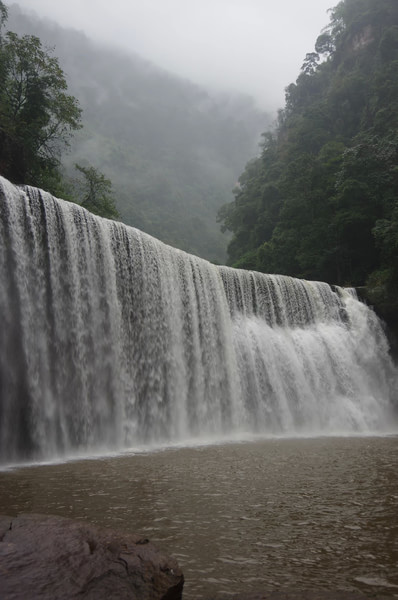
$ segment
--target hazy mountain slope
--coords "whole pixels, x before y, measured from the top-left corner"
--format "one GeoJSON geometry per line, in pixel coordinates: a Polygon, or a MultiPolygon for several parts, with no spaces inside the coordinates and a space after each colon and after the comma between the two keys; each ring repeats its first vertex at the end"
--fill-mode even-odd
{"type": "Polygon", "coordinates": [[[209,259],[223,261],[227,239],[220,232],[215,218],[219,207],[231,199],[231,191],[243,166],[256,150],[258,134],[269,122],[269,118],[255,108],[249,97],[212,95],[199,87],[159,69],[141,58],[95,44],[83,34],[24,13],[15,4],[10,11],[8,29],[39,36],[43,43],[55,48],[54,52],[67,76],[70,92],[79,99],[83,110],[83,129],[76,135],[70,154],[64,158],[65,169],[73,176],[73,163],[88,161],[112,180],[118,209],[124,222],[140,228],[166,242],[209,259]]]}

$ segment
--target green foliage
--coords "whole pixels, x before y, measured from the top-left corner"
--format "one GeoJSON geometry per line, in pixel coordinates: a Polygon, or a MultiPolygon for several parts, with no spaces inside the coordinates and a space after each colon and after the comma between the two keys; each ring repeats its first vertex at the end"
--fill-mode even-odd
{"type": "Polygon", "coordinates": [[[234,234],[229,247],[229,264],[342,284],[363,285],[372,272],[378,291],[398,289],[398,99],[398,3],[394,0],[344,0],[330,11],[331,20],[316,41],[315,52],[308,53],[296,82],[288,86],[286,93],[286,107],[280,112],[276,132],[266,135],[261,157],[249,163],[239,180],[240,187],[235,194],[235,200],[221,209],[218,215],[222,226],[234,234]]]}
{"type": "Polygon", "coordinates": [[[106,178],[103,174],[93,167],[89,166],[85,167],[75,163],[75,167],[83,177],[76,185],[78,192],[78,197],[81,199],[80,204],[89,211],[100,216],[112,219],[117,218],[120,216],[115,206],[114,200],[112,196],[112,185],[110,180],[106,178]]]}
{"type": "MultiPolygon", "coordinates": [[[[50,189],[60,162],[61,150],[68,145],[70,134],[80,126],[80,109],[76,99],[66,93],[67,86],[65,78],[57,60],[48,50],[44,49],[38,37],[29,35],[19,36],[15,32],[8,31],[0,35],[0,171],[4,176],[17,183],[28,183],[50,189]]],[[[0,3],[0,20],[2,27],[7,19],[7,10],[3,3],[0,3]]]]}

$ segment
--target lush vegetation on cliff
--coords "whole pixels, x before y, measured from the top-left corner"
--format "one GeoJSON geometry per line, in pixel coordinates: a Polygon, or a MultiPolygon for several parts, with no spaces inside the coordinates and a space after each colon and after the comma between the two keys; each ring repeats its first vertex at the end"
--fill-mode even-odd
{"type": "Polygon", "coordinates": [[[280,111],[276,130],[263,135],[261,156],[248,163],[235,190],[235,200],[223,206],[219,213],[222,228],[234,233],[228,249],[230,264],[240,267],[327,281],[334,284],[362,285],[368,280],[376,294],[395,296],[398,282],[398,3],[394,0],[344,0],[330,11],[330,23],[316,40],[315,50],[307,55],[296,82],[286,88],[286,107],[280,111]]]}

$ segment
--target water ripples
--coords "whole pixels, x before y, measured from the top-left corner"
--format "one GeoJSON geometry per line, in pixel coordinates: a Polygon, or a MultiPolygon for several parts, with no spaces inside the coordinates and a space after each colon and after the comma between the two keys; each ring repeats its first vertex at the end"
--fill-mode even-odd
{"type": "Polygon", "coordinates": [[[151,454],[114,457],[29,468],[0,473],[0,509],[1,513],[40,512],[69,516],[124,530],[140,532],[178,559],[186,577],[185,598],[197,600],[239,592],[285,590],[356,590],[398,598],[398,437],[380,438],[334,438],[273,440],[192,448],[171,449],[151,454]]]}

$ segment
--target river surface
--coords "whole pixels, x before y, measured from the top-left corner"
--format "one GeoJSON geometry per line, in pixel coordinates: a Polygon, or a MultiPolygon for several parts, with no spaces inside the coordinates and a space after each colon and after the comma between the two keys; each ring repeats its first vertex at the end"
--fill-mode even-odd
{"type": "Polygon", "coordinates": [[[292,439],[276,439],[181,448],[28,467],[0,472],[0,513],[14,515],[23,512],[47,513],[67,516],[122,530],[141,533],[178,559],[185,576],[184,598],[197,600],[239,592],[285,590],[352,590],[398,598],[398,436],[380,437],[292,439]]]}

